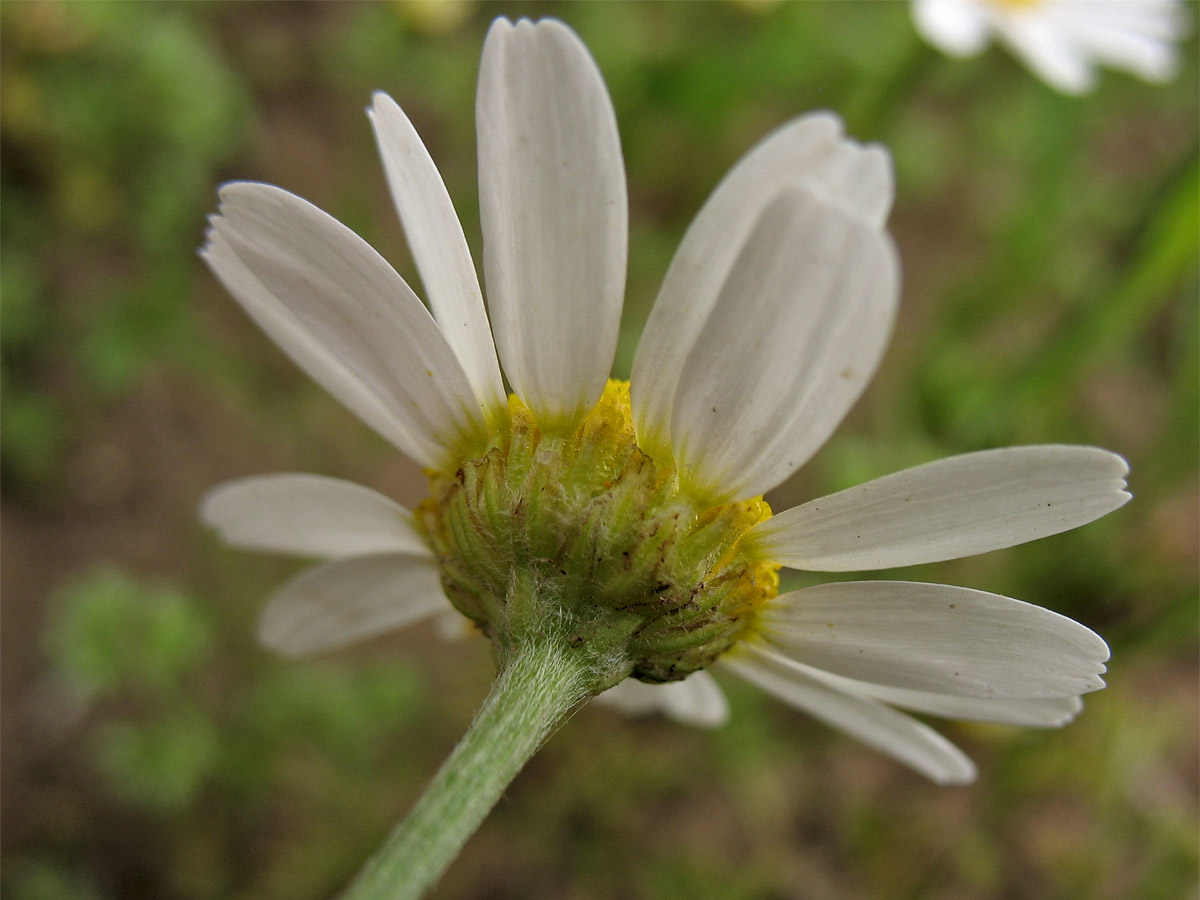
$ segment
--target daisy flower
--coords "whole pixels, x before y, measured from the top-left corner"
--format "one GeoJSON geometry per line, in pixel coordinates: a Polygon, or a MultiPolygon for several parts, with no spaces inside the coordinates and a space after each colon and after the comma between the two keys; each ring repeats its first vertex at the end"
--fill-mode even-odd
{"type": "Polygon", "coordinates": [[[1095,82],[1094,65],[1103,65],[1133,73],[1149,81],[1160,82],[1172,77],[1176,69],[1175,43],[1184,35],[1186,23],[1179,0],[913,0],[912,10],[916,27],[926,40],[952,56],[965,57],[981,52],[993,34],[1050,86],[1064,93],[1079,94],[1093,89],[1095,82]]]}
{"type": "Polygon", "coordinates": [[[628,236],[625,176],[614,112],[598,68],[577,36],[560,22],[497,19],[485,40],[477,94],[479,180],[487,306],[451,199],[424,145],[397,103],[377,93],[369,112],[389,185],[428,299],[428,309],[390,265],[353,232],[302,199],[264,183],[224,185],[202,257],[245,310],[302,368],[391,443],[429,470],[430,498],[411,511],[364,487],[317,475],[283,474],[246,478],[214,489],[203,502],[202,515],[230,544],[323,559],[280,589],[261,616],[261,639],[286,655],[328,651],[456,608],[495,642],[500,660],[521,635],[562,626],[563,644],[598,660],[587,690],[633,710],[661,709],[682,720],[716,725],[726,717],[725,699],[706,669],[715,664],[945,784],[971,780],[973,764],[938,733],[903,711],[1033,726],[1059,726],[1079,712],[1081,694],[1101,687],[1107,645],[1086,627],[1045,609],[978,590],[912,582],[838,582],[777,596],[779,567],[838,572],[898,567],[983,553],[1077,527],[1123,505],[1125,463],[1115,454],[1089,447],[1030,446],[973,453],[919,466],[776,514],[762,498],[816,453],[861,394],[880,361],[892,327],[900,286],[898,258],[885,226],[894,191],[886,150],[853,142],[830,113],[804,115],[770,134],[735,165],[697,215],[670,266],[641,339],[628,383],[609,380],[623,300],[628,236]]]}

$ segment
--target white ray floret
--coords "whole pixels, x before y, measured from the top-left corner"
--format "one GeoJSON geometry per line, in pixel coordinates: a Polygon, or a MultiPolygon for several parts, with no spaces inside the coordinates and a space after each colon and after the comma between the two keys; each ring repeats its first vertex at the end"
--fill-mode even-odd
{"type": "Polygon", "coordinates": [[[484,269],[492,327],[505,372],[516,393],[548,424],[569,425],[596,403],[606,383],[615,351],[625,284],[628,223],[625,175],[615,116],[601,76],[582,41],[561,23],[497,20],[491,27],[483,50],[476,108],[484,269]]]}
{"type": "Polygon", "coordinates": [[[428,556],[432,554],[414,527],[411,513],[383,495],[354,483],[312,474],[277,474],[249,477],[226,483],[206,494],[200,509],[201,520],[218,531],[226,542],[245,548],[303,556],[338,558],[389,552],[428,556]]]}
{"type": "Polygon", "coordinates": [[[259,639],[268,647],[288,656],[303,656],[327,652],[404,627],[445,610],[446,602],[435,563],[428,556],[385,553],[331,561],[309,568],[285,585],[268,603],[259,621],[259,639]]]}
{"type": "Polygon", "coordinates": [[[202,257],[232,296],[236,298],[248,314],[288,355],[298,366],[392,445],[418,459],[422,444],[419,438],[401,418],[346,362],[314,336],[286,306],[250,272],[220,233],[210,229],[207,244],[201,252],[202,257]]]}
{"type": "Polygon", "coordinates": [[[331,353],[341,359],[398,415],[419,443],[410,453],[426,465],[445,464],[464,443],[485,433],[482,410],[464,371],[429,312],[391,266],[351,230],[306,201],[274,186],[252,183],[233,183],[222,188],[219,214],[212,218],[212,229],[223,238],[242,263],[331,353]]]}
{"type": "Polygon", "coordinates": [[[832,113],[820,112],[803,116],[777,129],[744,156],[717,186],[689,227],[671,263],[640,340],[632,367],[631,402],[640,444],[652,453],[670,450],[669,424],[684,364],[711,313],[736,258],[769,202],[787,187],[805,187],[817,197],[881,232],[892,201],[893,179],[889,154],[878,145],[863,147],[843,136],[841,122],[832,113]]]}
{"type": "Polygon", "coordinates": [[[652,685],[628,678],[595,698],[597,703],[610,706],[632,716],[643,716],[658,713],[681,723],[703,727],[715,727],[725,724],[729,717],[728,701],[714,679],[704,671],[698,671],[684,680],[660,685],[652,685]]]}
{"type": "Polygon", "coordinates": [[[1117,455],[1092,447],[1048,445],[997,449],[953,457],[898,472],[782,512],[756,527],[751,536],[764,556],[791,567],[816,571],[861,571],[940,561],[988,552],[1076,528],[1117,509],[1131,498],[1125,489],[1126,462],[1117,455]]]}
{"type": "Polygon", "coordinates": [[[681,370],[669,428],[682,483],[715,500],[756,496],[777,485],[800,466],[823,444],[857,399],[877,367],[889,335],[899,288],[898,266],[889,239],[804,188],[789,188],[770,203],[746,240],[681,370]]]}
{"type": "Polygon", "coordinates": [[[1110,650],[1096,634],[1071,619],[1022,601],[967,588],[911,582],[862,581],[823,584],[780,597],[759,615],[758,630],[764,640],[788,658],[846,677],[886,686],[963,696],[1031,699],[1074,696],[1104,687],[1101,677],[1110,650]]]}
{"type": "Polygon", "coordinates": [[[1031,727],[1060,727],[1073,720],[1084,706],[1080,696],[1041,698],[1005,698],[967,696],[894,687],[843,677],[803,663],[760,645],[756,650],[777,664],[780,671],[794,670],[844,692],[872,698],[902,709],[947,718],[1031,727]]]}
{"type": "Polygon", "coordinates": [[[920,772],[939,784],[965,784],[975,779],[975,765],[959,749],[930,727],[869,697],[856,695],[832,688],[823,682],[796,670],[785,670],[748,646],[744,651],[721,660],[721,666],[780,699],[843,731],[920,772]]]}
{"type": "Polygon", "coordinates": [[[369,113],[389,187],[431,309],[447,342],[453,349],[486,413],[494,416],[505,408],[506,401],[497,357],[478,280],[462,226],[436,166],[406,115],[390,96],[376,92],[369,113]]]}

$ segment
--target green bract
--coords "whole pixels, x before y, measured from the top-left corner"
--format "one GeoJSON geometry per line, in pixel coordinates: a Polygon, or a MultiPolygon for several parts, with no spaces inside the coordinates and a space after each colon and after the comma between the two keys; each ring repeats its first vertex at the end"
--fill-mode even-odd
{"type": "Polygon", "coordinates": [[[657,462],[638,447],[630,420],[627,382],[610,381],[599,403],[569,435],[541,430],[529,410],[515,397],[510,400],[511,427],[495,437],[484,454],[466,461],[452,474],[432,473],[430,498],[417,509],[417,520],[438,556],[444,588],[452,603],[496,642],[499,654],[554,620],[569,636],[569,644],[596,660],[597,693],[630,675],[647,682],[677,681],[713,662],[743,635],[758,608],[777,593],[777,567],[744,551],[741,539],[749,528],[770,516],[770,507],[760,498],[708,507],[679,491],[674,464],[657,462]]]}

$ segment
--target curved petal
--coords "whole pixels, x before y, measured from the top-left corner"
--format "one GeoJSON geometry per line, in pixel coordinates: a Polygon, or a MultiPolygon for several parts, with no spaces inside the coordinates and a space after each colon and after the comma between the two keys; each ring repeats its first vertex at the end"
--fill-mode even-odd
{"type": "Polygon", "coordinates": [[[253,275],[219,233],[210,232],[207,245],[201,252],[202,257],[232,296],[239,302],[250,317],[298,366],[340,402],[394,446],[427,465],[431,462],[421,457],[426,450],[422,441],[393,411],[363,379],[322,343],[253,275]]]}
{"type": "Polygon", "coordinates": [[[989,34],[989,19],[982,5],[974,0],[914,0],[911,6],[915,25],[924,39],[950,55],[963,57],[977,54],[987,45],[989,34]]]}
{"type": "Polygon", "coordinates": [[[448,603],[442,591],[436,566],[429,557],[388,553],[332,561],[309,568],[281,588],[265,608],[259,621],[259,638],[265,646],[288,656],[312,655],[337,649],[406,626],[445,609],[448,603]]]}
{"type": "Polygon", "coordinates": [[[509,22],[501,17],[491,26],[483,51],[477,97],[480,197],[486,287],[496,344],[509,382],[545,425],[568,425],[600,399],[615,353],[625,283],[628,230],[625,176],[614,112],[601,75],[581,40],[563,24],[553,20],[509,22]]]}
{"type": "Polygon", "coordinates": [[[671,413],[684,364],[712,310],[736,258],[768,203],[787,187],[800,186],[874,228],[881,230],[891,207],[894,189],[890,157],[879,145],[862,146],[844,137],[841,120],[829,112],[817,112],[796,119],[775,130],[741,158],[715,189],[690,226],[671,263],[639,343],[632,370],[631,399],[639,443],[657,454],[669,450],[671,413]]]}
{"type": "Polygon", "coordinates": [[[892,687],[843,677],[786,657],[764,646],[756,647],[757,652],[783,669],[794,669],[841,691],[867,697],[908,710],[948,718],[1032,727],[1060,727],[1073,720],[1082,709],[1083,703],[1079,696],[1027,699],[969,697],[892,687]]]}
{"type": "Polygon", "coordinates": [[[505,408],[506,400],[497,357],[477,276],[463,230],[443,181],[429,153],[402,109],[387,95],[378,91],[368,112],[376,137],[389,187],[433,313],[447,342],[453,349],[485,411],[493,414],[505,408]]]}
{"type": "Polygon", "coordinates": [[[889,239],[802,188],[788,189],[767,207],[745,244],[683,368],[671,420],[671,438],[683,486],[711,502],[755,496],[778,484],[803,464],[823,444],[859,396],[876,369],[889,335],[898,293],[898,264],[889,239]]]}
{"type": "Polygon", "coordinates": [[[218,531],[226,542],[247,548],[305,556],[340,558],[381,553],[399,553],[430,556],[430,551],[413,526],[412,514],[388,498],[365,487],[347,481],[310,474],[277,474],[244,478],[225,483],[206,493],[199,510],[203,521],[218,531]]]}
{"type": "Polygon", "coordinates": [[[928,726],[875,700],[836,689],[793,668],[782,668],[756,653],[752,647],[746,647],[742,653],[721,658],[720,665],[785,702],[825,722],[909,766],[939,784],[965,784],[974,780],[976,773],[973,763],[955,746],[928,726]]]}
{"type": "Polygon", "coordinates": [[[846,677],[890,687],[970,697],[1022,699],[1069,697],[1101,688],[1109,649],[1101,637],[1075,621],[1032,604],[976,590],[937,584],[868,581],[825,584],[784,595],[759,614],[759,636],[790,659],[846,677]]]}
{"type": "Polygon", "coordinates": [[[754,542],[754,552],[789,567],[820,571],[849,571],[888,568],[958,558],[1007,547],[1079,527],[1118,508],[1131,498],[1124,488],[1128,466],[1120,456],[1098,448],[1048,445],[998,449],[956,456],[895,473],[785,511],[758,525],[747,538],[754,542]]]}
{"type": "Polygon", "coordinates": [[[651,685],[629,677],[596,697],[596,702],[613,707],[630,716],[644,716],[660,713],[675,721],[702,727],[717,727],[727,723],[729,715],[728,701],[714,679],[706,671],[698,671],[681,681],[651,685]]]}
{"type": "Polygon", "coordinates": [[[406,425],[415,446],[403,448],[425,465],[446,465],[467,445],[482,440],[486,433],[481,407],[460,364],[430,314],[395,271],[357,235],[309,203],[276,187],[255,183],[235,183],[222,187],[220,213],[212,218],[211,239],[218,235],[249,271],[318,343],[354,373],[406,425]]]}

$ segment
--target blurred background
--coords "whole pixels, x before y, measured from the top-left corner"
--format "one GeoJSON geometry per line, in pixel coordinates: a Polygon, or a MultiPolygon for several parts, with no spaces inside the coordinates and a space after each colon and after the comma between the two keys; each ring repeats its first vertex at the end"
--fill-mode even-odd
{"type": "Polygon", "coordinates": [[[939,723],[981,766],[976,786],[944,789],[752,690],[728,681],[733,722],[715,733],[585,707],[534,757],[432,897],[590,900],[700,898],[1176,898],[1197,896],[1198,108],[1195,4],[1179,77],[1162,87],[1106,71],[1093,95],[1057,95],[999,49],[955,62],[920,42],[905,3],[86,3],[45,1],[0,6],[3,437],[3,890],[11,900],[327,899],[342,887],[422,789],[486,692],[493,666],[483,640],[443,643],[429,625],[316,661],[281,661],[255,645],[254,622],[265,597],[298,563],[224,549],[195,522],[196,501],[213,484],[252,472],[311,471],[360,481],[411,505],[423,497],[423,475],[306,378],[244,316],[195,256],[222,180],[268,180],[310,199],[361,233],[417,285],[363,113],[372,89],[387,89],[411,115],[442,171],[478,257],[473,110],[478,51],[493,16],[559,15],[583,36],[609,83],[622,133],[631,199],[630,279],[617,374],[626,374],[639,330],[685,226],[726,169],[770,128],[814,107],[839,111],[853,136],[886,143],[894,154],[899,192],[891,224],[907,273],[900,323],[880,374],[829,446],[772,498],[778,507],[941,456],[1014,443],[1067,442],[1103,445],[1129,458],[1134,503],[1082,530],[978,558],[887,573],[1007,593],[1080,619],[1112,643],[1109,686],[1062,732],[939,723]]]}

